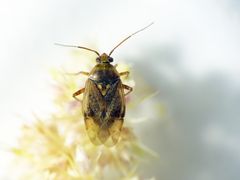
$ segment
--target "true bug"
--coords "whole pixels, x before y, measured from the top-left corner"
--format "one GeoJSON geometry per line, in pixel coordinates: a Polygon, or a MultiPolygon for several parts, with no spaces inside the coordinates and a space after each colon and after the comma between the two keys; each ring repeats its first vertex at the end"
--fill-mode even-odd
{"type": "Polygon", "coordinates": [[[85,87],[79,90],[73,94],[73,99],[80,100],[76,97],[83,93],[82,108],[83,113],[85,122],[86,129],[89,137],[92,143],[96,145],[104,144],[108,146],[116,145],[120,136],[125,114],[125,100],[124,96],[130,93],[133,89],[127,85],[123,84],[119,76],[129,75],[129,71],[121,72],[120,73],[116,70],[116,66],[112,66],[113,59],[111,55],[115,49],[132,36],[139,32],[144,30],[153,24],[153,22],[147,26],[133,33],[124,39],[112,49],[108,56],[105,52],[101,55],[95,50],[86,47],[80,46],[65,45],[61,44],[56,44],[62,46],[79,48],[87,50],[96,53],[98,57],[96,59],[97,64],[95,66],[90,72],[85,72],[81,71],[75,74],[82,74],[88,76],[88,78],[85,84],[85,87]],[[124,90],[128,90],[128,92],[124,93],[124,90]]]}

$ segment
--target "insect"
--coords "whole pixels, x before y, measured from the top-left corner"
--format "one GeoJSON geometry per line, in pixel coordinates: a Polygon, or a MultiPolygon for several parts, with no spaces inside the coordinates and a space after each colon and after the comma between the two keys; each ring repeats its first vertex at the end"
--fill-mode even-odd
{"type": "Polygon", "coordinates": [[[120,78],[122,76],[128,76],[129,72],[127,71],[119,73],[116,69],[116,65],[114,66],[112,65],[113,59],[111,56],[115,49],[132,36],[139,32],[144,30],[153,24],[153,22],[147,26],[135,32],[124,39],[111,50],[109,54],[104,53],[100,55],[97,51],[86,47],[80,46],[74,46],[70,45],[56,44],[67,47],[73,47],[87,50],[93,52],[97,54],[96,63],[95,67],[89,72],[85,72],[81,71],[75,74],[86,75],[88,78],[85,83],[85,87],[77,91],[73,95],[73,99],[80,100],[76,97],[83,93],[82,105],[82,109],[87,133],[92,143],[96,145],[100,145],[103,144],[107,146],[113,146],[118,142],[123,124],[124,120],[126,106],[125,105],[125,96],[129,94],[133,89],[133,88],[127,85],[123,84],[120,78]]]}

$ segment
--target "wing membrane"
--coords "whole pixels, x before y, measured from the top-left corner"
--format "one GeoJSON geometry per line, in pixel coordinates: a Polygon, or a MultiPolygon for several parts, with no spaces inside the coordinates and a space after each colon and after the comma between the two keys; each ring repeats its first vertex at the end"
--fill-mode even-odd
{"type": "Polygon", "coordinates": [[[83,100],[83,110],[85,118],[86,129],[91,142],[96,145],[104,144],[107,146],[111,146],[115,145],[118,141],[121,133],[121,129],[123,124],[123,118],[125,114],[125,101],[123,92],[122,88],[122,84],[120,80],[114,83],[108,91],[104,97],[97,87],[97,84],[91,80],[87,80],[85,93],[83,100]]]}

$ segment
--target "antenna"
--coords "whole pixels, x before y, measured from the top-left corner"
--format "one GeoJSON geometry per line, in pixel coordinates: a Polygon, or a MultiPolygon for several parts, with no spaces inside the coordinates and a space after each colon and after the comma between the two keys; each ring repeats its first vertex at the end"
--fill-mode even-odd
{"type": "Polygon", "coordinates": [[[155,23],[153,22],[143,28],[133,33],[121,41],[118,45],[113,48],[109,54],[109,56],[112,54],[115,49],[121,45],[121,44],[134,35],[146,29],[152,25],[153,24],[155,23]]]}
{"type": "Polygon", "coordinates": [[[57,45],[67,47],[71,47],[83,49],[94,52],[95,53],[99,56],[101,55],[95,50],[85,47],[81,46],[69,45],[68,45],[57,43],[54,44],[57,45]]]}

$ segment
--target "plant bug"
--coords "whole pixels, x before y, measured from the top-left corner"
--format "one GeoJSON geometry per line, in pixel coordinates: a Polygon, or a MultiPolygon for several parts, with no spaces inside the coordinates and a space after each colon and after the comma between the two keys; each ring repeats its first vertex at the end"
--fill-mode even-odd
{"type": "Polygon", "coordinates": [[[75,74],[80,74],[88,76],[88,79],[86,80],[85,87],[79,90],[73,94],[73,99],[80,100],[76,97],[83,93],[82,108],[86,129],[89,137],[92,143],[96,145],[100,145],[103,144],[107,146],[113,146],[118,142],[123,124],[125,113],[125,96],[129,94],[133,90],[130,86],[123,84],[120,78],[122,76],[128,75],[130,73],[127,71],[119,73],[116,69],[116,66],[112,66],[113,59],[111,55],[115,49],[128,39],[139,32],[144,30],[153,24],[153,22],[147,26],[133,33],[124,39],[119,43],[111,50],[109,54],[104,53],[100,55],[97,51],[86,47],[80,46],[74,46],[70,45],[58,44],[57,45],[68,47],[73,47],[87,50],[96,53],[98,57],[96,59],[97,64],[95,66],[90,72],[80,72],[75,74]],[[125,94],[124,90],[128,90],[125,94]]]}

